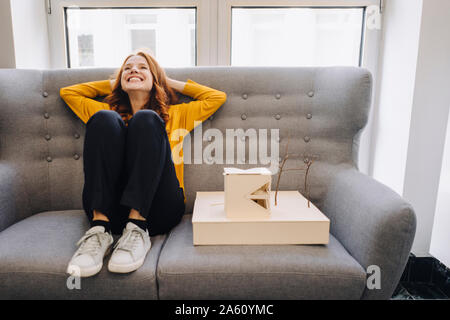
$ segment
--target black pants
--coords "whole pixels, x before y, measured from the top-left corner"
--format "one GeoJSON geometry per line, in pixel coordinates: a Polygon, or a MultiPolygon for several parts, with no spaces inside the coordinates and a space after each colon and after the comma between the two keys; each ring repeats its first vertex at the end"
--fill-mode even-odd
{"type": "Polygon", "coordinates": [[[93,217],[93,210],[95,209],[106,215],[110,221],[112,232],[119,235],[125,226],[131,207],[137,210],[147,219],[149,234],[152,236],[166,233],[179,223],[185,210],[183,191],[180,187],[176,176],[169,142],[164,122],[157,113],[151,110],[140,110],[130,119],[127,127],[117,111],[103,110],[94,114],[87,122],[84,145],[84,172],[85,182],[83,192],[83,208],[91,221],[93,217]]]}

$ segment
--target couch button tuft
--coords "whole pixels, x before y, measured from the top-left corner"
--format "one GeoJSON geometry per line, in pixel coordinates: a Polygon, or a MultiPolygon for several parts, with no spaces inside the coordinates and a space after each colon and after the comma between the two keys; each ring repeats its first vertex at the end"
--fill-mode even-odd
{"type": "Polygon", "coordinates": [[[315,92],[312,91],[308,92],[308,96],[311,97],[315,96],[314,95],[314,93],[315,92]]]}
{"type": "Polygon", "coordinates": [[[311,119],[312,118],[312,114],[310,113],[309,112],[306,116],[307,119],[311,119]]]}
{"type": "Polygon", "coordinates": [[[52,157],[48,156],[47,156],[46,160],[47,162],[51,162],[52,161],[52,157]]]}
{"type": "Polygon", "coordinates": [[[276,99],[280,99],[281,97],[281,93],[280,95],[279,93],[275,95],[276,99]]]}
{"type": "Polygon", "coordinates": [[[246,120],[247,119],[247,115],[246,114],[242,114],[241,117],[242,120],[246,120]]]}
{"type": "Polygon", "coordinates": [[[79,139],[80,137],[81,136],[77,133],[74,134],[75,139],[79,139]]]}
{"type": "Polygon", "coordinates": [[[248,97],[248,96],[245,92],[243,95],[242,93],[242,97],[245,101],[248,97]]]}
{"type": "Polygon", "coordinates": [[[44,114],[44,118],[46,119],[50,119],[48,118],[50,117],[48,112],[45,112],[44,114]]]}
{"type": "Polygon", "coordinates": [[[304,139],[305,142],[309,142],[310,141],[310,137],[309,136],[305,136],[304,139]]]}
{"type": "Polygon", "coordinates": [[[48,133],[46,136],[45,134],[45,138],[47,141],[51,139],[51,137],[48,133]]]}
{"type": "Polygon", "coordinates": [[[77,154],[73,154],[75,155],[73,156],[75,160],[77,160],[81,157],[77,154]]]}
{"type": "Polygon", "coordinates": [[[44,91],[42,94],[43,97],[48,97],[49,93],[48,95],[48,92],[44,91]]]}
{"type": "Polygon", "coordinates": [[[274,116],[276,120],[280,120],[281,119],[281,115],[279,114],[277,114],[274,116]]]}

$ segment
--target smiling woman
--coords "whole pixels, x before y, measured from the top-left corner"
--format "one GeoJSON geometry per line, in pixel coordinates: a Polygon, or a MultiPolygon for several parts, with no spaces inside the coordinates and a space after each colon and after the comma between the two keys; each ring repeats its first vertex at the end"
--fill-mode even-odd
{"type": "Polygon", "coordinates": [[[104,256],[113,242],[111,233],[119,233],[123,228],[123,234],[116,245],[108,265],[110,272],[126,273],[134,271],[142,265],[151,246],[150,236],[167,233],[180,221],[185,209],[183,174],[183,163],[173,164],[172,148],[183,141],[169,141],[168,137],[173,130],[184,129],[188,133],[197,124],[207,119],[226,101],[226,94],[190,80],[183,82],[168,78],[153,56],[141,51],[127,57],[118,72],[115,81],[103,80],[74,85],[60,90],[61,96],[71,109],[86,125],[83,157],[84,171],[83,206],[92,226],[79,241],[80,246],[69,263],[68,272],[77,271],[82,277],[92,276],[101,270],[104,256]],[[194,102],[177,104],[176,90],[194,99],[194,102]],[[106,96],[103,102],[93,100],[98,96],[106,96]]]}
{"type": "Polygon", "coordinates": [[[122,67],[117,75],[112,92],[105,100],[112,108],[112,110],[119,112],[124,120],[126,124],[131,116],[141,109],[150,109],[156,111],[163,120],[167,122],[169,118],[168,109],[168,105],[176,103],[177,97],[172,88],[167,85],[167,77],[164,71],[159,65],[154,57],[147,53],[140,51],[127,57],[122,67]]]}

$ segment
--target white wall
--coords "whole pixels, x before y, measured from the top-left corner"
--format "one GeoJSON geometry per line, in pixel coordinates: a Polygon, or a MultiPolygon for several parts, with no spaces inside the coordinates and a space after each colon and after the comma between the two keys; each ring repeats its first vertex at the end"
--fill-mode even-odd
{"type": "Polygon", "coordinates": [[[13,28],[16,65],[17,68],[23,68],[42,69],[49,68],[50,64],[48,31],[47,26],[47,14],[45,0],[11,0],[11,8],[13,28]]]}
{"type": "Polygon", "coordinates": [[[10,4],[10,0],[0,0],[0,42],[1,46],[0,55],[0,68],[15,68],[15,53],[14,46],[12,25],[10,4]]]}
{"type": "MultiPolygon", "coordinates": [[[[450,113],[447,124],[447,131],[444,151],[443,162],[441,170],[440,183],[438,191],[438,197],[435,214],[430,250],[431,254],[447,266],[450,266],[450,113]]],[[[450,101],[448,106],[450,109],[450,101]]]]}
{"type": "MultiPolygon", "coordinates": [[[[410,147],[415,162],[411,162],[411,180],[424,181],[415,188],[413,183],[408,192],[413,195],[424,193],[426,197],[417,197],[417,207],[423,209],[424,222],[418,240],[424,239],[423,243],[430,246],[429,252],[446,265],[450,267],[450,122],[449,114],[450,104],[450,37],[448,33],[450,29],[450,0],[434,0],[425,2],[424,9],[422,35],[425,39],[421,43],[420,55],[423,61],[422,73],[423,85],[421,90],[416,90],[418,95],[417,118],[423,118],[418,126],[416,144],[410,147]],[[432,231],[431,244],[428,237],[432,231]],[[433,213],[435,214],[433,225],[433,213]]],[[[417,249],[428,249],[428,247],[421,248],[417,249]]]]}
{"type": "Polygon", "coordinates": [[[429,253],[439,182],[449,109],[450,99],[450,37],[448,33],[450,29],[450,0],[428,0],[423,3],[419,51],[417,64],[415,88],[410,131],[407,162],[403,195],[415,208],[418,219],[418,226],[413,251],[418,255],[425,255],[429,253]]]}
{"type": "Polygon", "coordinates": [[[401,195],[403,191],[404,174],[405,170],[411,113],[414,90],[422,5],[422,0],[387,0],[385,4],[378,76],[377,89],[374,93],[378,95],[378,103],[375,107],[374,113],[373,136],[372,144],[373,148],[373,153],[371,173],[374,178],[387,185],[401,195]]]}
{"type": "MultiPolygon", "coordinates": [[[[384,20],[383,43],[380,64],[379,102],[377,111],[376,128],[373,137],[374,150],[373,177],[391,187],[413,205],[417,216],[417,230],[412,252],[418,256],[429,256],[432,230],[437,197],[450,100],[450,38],[448,34],[450,27],[450,0],[387,0],[384,20]]],[[[444,245],[448,248],[448,242],[444,245]]]]}

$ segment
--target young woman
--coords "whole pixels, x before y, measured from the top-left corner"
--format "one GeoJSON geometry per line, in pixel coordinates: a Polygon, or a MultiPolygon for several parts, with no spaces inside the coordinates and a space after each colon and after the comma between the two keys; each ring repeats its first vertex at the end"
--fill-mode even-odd
{"type": "MultiPolygon", "coordinates": [[[[92,226],[78,242],[79,247],[68,264],[68,273],[78,272],[83,277],[93,276],[101,270],[104,257],[110,249],[113,242],[112,234],[123,232],[115,247],[107,267],[111,272],[126,273],[134,271],[142,265],[151,246],[150,236],[166,233],[179,223],[184,213],[185,201],[183,178],[183,163],[179,161],[173,162],[172,151],[175,145],[183,144],[181,140],[170,138],[173,132],[190,132],[196,123],[206,120],[226,101],[226,94],[190,80],[183,82],[168,78],[153,56],[141,51],[127,57],[114,80],[96,81],[61,88],[60,95],[77,116],[86,124],[83,158],[85,183],[82,196],[84,209],[92,226]],[[175,90],[196,100],[178,105],[175,90]],[[103,103],[93,99],[98,96],[106,96],[103,103]]],[[[178,150],[176,157],[182,156],[182,150],[178,150]]]]}

